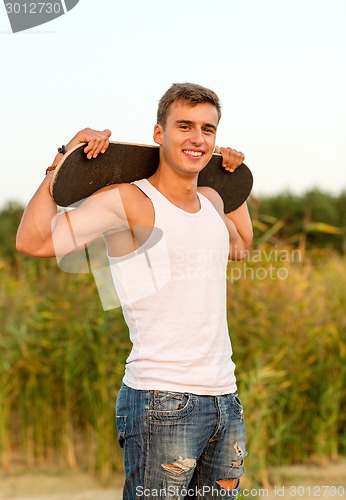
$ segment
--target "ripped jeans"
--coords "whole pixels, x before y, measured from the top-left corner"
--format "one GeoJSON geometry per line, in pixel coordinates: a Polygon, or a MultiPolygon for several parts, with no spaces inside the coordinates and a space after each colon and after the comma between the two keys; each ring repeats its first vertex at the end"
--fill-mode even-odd
{"type": "Polygon", "coordinates": [[[247,454],[245,444],[245,428],[242,405],[236,393],[218,396],[202,396],[186,393],[151,390],[135,390],[123,384],[118,395],[116,407],[116,419],[119,443],[123,451],[126,478],[123,495],[123,500],[148,499],[167,499],[172,500],[193,499],[235,498],[239,492],[239,479],[244,474],[243,459],[247,454]],[[228,488],[226,480],[234,480],[232,489],[228,488]]]}

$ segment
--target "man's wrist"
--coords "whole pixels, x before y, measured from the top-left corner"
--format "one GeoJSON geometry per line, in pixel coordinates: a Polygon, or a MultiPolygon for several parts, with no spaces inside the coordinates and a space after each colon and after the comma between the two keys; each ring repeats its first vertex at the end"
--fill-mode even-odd
{"type": "Polygon", "coordinates": [[[45,171],[46,175],[50,172],[54,171],[57,166],[59,162],[67,152],[67,148],[65,145],[61,145],[63,146],[57,148],[58,152],[55,157],[53,161],[51,166],[47,167],[45,171]]]}
{"type": "Polygon", "coordinates": [[[46,177],[50,172],[52,172],[56,169],[57,165],[58,164],[54,164],[46,168],[45,173],[46,177]]]}

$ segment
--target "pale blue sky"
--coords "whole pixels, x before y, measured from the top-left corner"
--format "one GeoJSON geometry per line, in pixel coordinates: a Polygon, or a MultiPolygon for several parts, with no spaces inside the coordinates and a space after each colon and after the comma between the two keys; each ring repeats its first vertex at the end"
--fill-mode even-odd
{"type": "Polygon", "coordinates": [[[0,206],[10,199],[26,203],[44,176],[44,169],[51,164],[57,147],[66,142],[80,129],[86,126],[112,129],[112,139],[130,142],[151,143],[158,99],[173,82],[190,81],[214,88],[223,102],[223,114],[218,133],[218,144],[242,150],[255,177],[254,194],[276,193],[287,189],[298,194],[315,187],[334,193],[346,188],[346,0],[173,0],[151,0],[103,1],[81,0],[74,9],[59,19],[25,32],[12,34],[4,6],[0,6],[1,90],[1,161],[0,206]]]}

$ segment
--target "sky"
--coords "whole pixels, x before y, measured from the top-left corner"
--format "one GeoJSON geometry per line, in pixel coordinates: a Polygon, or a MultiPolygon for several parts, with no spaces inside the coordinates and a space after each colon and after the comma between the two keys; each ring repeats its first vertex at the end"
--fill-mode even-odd
{"type": "Polygon", "coordinates": [[[221,99],[223,114],[216,143],[242,151],[254,176],[253,194],[260,196],[288,191],[299,194],[315,188],[338,195],[346,186],[346,0],[196,0],[102,0],[81,0],[70,12],[46,24],[18,33],[12,33],[4,5],[0,4],[0,40],[1,60],[0,83],[0,123],[1,157],[0,208],[10,200],[26,204],[42,181],[46,167],[51,164],[58,147],[66,143],[81,129],[89,127],[101,130],[108,128],[113,132],[111,140],[153,144],[152,134],[158,100],[173,82],[195,82],[214,89],[221,99]]]}

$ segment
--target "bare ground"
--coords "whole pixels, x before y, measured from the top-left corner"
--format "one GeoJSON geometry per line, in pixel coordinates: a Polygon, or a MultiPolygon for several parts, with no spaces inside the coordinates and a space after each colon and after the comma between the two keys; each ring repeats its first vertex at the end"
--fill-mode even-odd
{"type": "Polygon", "coordinates": [[[38,473],[29,473],[10,475],[0,477],[0,500],[8,500],[12,499],[19,500],[121,500],[122,496],[122,478],[115,478],[114,485],[106,488],[101,486],[97,480],[88,474],[80,472],[62,471],[63,472],[38,473]]]}
{"type": "MultiPolygon", "coordinates": [[[[61,471],[51,471],[47,473],[37,472],[27,473],[20,473],[8,475],[0,475],[0,500],[120,500],[122,496],[121,486],[123,481],[123,477],[116,477],[110,487],[104,488],[91,476],[81,472],[61,471]]],[[[244,499],[265,498],[270,500],[293,499],[303,500],[332,498],[335,500],[346,499],[346,458],[333,463],[323,465],[300,465],[275,468],[270,471],[271,488],[250,488],[244,489],[243,494],[244,499]]]]}

